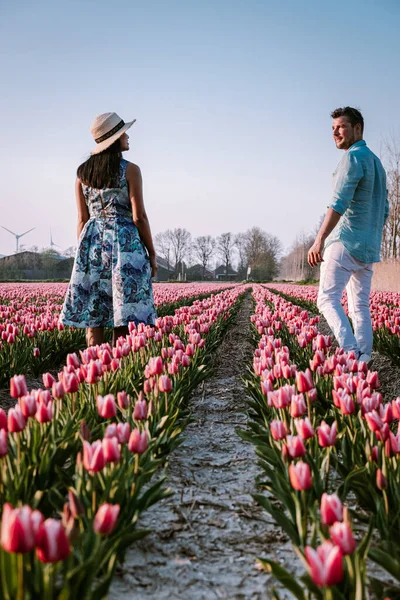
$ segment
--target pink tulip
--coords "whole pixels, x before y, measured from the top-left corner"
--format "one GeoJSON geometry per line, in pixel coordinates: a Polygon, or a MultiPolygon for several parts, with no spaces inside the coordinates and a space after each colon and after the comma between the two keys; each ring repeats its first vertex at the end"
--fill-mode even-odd
{"type": "Polygon", "coordinates": [[[104,434],[104,438],[109,438],[116,437],[117,435],[117,425],[116,423],[112,423],[108,425],[107,426],[104,434]]]}
{"type": "Polygon", "coordinates": [[[93,528],[96,533],[103,535],[107,535],[111,534],[114,530],[117,522],[120,510],[120,504],[112,505],[107,503],[103,503],[99,508],[95,516],[93,524],[93,528]]]}
{"type": "Polygon", "coordinates": [[[369,371],[367,374],[366,380],[369,385],[372,389],[378,389],[380,386],[379,378],[378,376],[378,372],[374,371],[376,372],[369,371]]]}
{"type": "Polygon", "coordinates": [[[388,402],[388,403],[379,406],[379,413],[381,420],[385,423],[390,423],[393,421],[394,417],[392,408],[392,404],[388,402]]]}
{"type": "Polygon", "coordinates": [[[75,393],[77,392],[79,388],[79,384],[78,379],[75,373],[65,373],[63,378],[63,382],[64,388],[67,393],[75,393]]]}
{"type": "Polygon", "coordinates": [[[355,411],[355,406],[353,398],[347,394],[344,394],[340,399],[340,408],[341,412],[345,415],[353,414],[355,411]]]}
{"type": "Polygon", "coordinates": [[[156,356],[158,357],[151,357],[149,360],[148,364],[149,372],[149,376],[161,375],[163,373],[163,369],[164,367],[163,362],[161,356],[156,356]]]}
{"type": "Polygon", "coordinates": [[[105,462],[107,463],[114,462],[118,462],[121,457],[120,449],[118,443],[118,439],[115,437],[105,437],[102,441],[103,450],[104,454],[105,462]]]}
{"type": "Polygon", "coordinates": [[[297,389],[299,393],[304,393],[309,391],[314,388],[314,384],[312,376],[311,370],[307,368],[305,372],[296,372],[296,383],[297,389]]]}
{"type": "Polygon", "coordinates": [[[103,397],[101,395],[97,396],[97,400],[96,401],[97,405],[98,413],[102,418],[113,418],[116,414],[117,410],[114,397],[112,394],[108,394],[103,397]]]}
{"type": "Polygon", "coordinates": [[[85,441],[83,443],[83,465],[86,470],[94,472],[97,472],[103,469],[105,465],[105,461],[104,452],[102,444],[100,440],[96,440],[92,445],[85,441]]]}
{"type": "Polygon", "coordinates": [[[380,430],[383,426],[383,423],[377,411],[374,410],[370,412],[365,414],[365,418],[369,427],[371,431],[375,432],[380,430]]]}
{"type": "Polygon", "coordinates": [[[5,503],[3,508],[3,512],[1,526],[1,546],[6,552],[19,553],[27,553],[33,550],[35,546],[35,540],[38,526],[43,517],[39,511],[33,511],[28,505],[21,508],[13,508],[9,503],[5,503]]]}
{"type": "Polygon", "coordinates": [[[74,369],[78,369],[80,366],[80,362],[78,356],[75,354],[77,353],[71,353],[67,355],[67,364],[68,366],[72,366],[74,369]]]}
{"type": "Polygon", "coordinates": [[[302,437],[289,435],[286,439],[287,446],[289,455],[293,458],[303,457],[306,453],[306,449],[303,442],[302,437]]]}
{"type": "Polygon", "coordinates": [[[37,548],[36,551],[37,556],[40,561],[46,563],[53,563],[65,560],[70,553],[70,547],[68,538],[64,528],[61,522],[55,519],[49,518],[43,522],[40,526],[37,534],[36,543],[37,548]]]}
{"type": "Polygon", "coordinates": [[[80,516],[85,514],[85,508],[82,502],[78,496],[73,490],[69,489],[68,494],[68,501],[69,507],[71,514],[74,519],[80,516]]]}
{"type": "Polygon", "coordinates": [[[40,423],[46,423],[51,421],[53,417],[53,403],[50,401],[47,406],[44,402],[39,402],[38,404],[37,411],[35,416],[36,420],[40,423]]]}
{"type": "Polygon", "coordinates": [[[128,408],[130,403],[130,399],[128,395],[125,391],[121,391],[117,393],[117,398],[118,404],[122,411],[128,408]]]}
{"type": "Polygon", "coordinates": [[[5,412],[1,407],[0,410],[0,430],[4,429],[7,430],[7,416],[5,412]]]}
{"type": "Polygon", "coordinates": [[[160,393],[161,392],[168,392],[172,391],[172,380],[166,375],[161,375],[159,378],[158,385],[160,393]]]}
{"type": "Polygon", "coordinates": [[[138,429],[135,429],[131,432],[128,444],[129,451],[136,454],[141,454],[145,452],[147,448],[148,444],[148,439],[147,434],[144,430],[141,434],[138,429]]]}
{"type": "Polygon", "coordinates": [[[129,423],[118,423],[117,427],[116,436],[120,444],[123,444],[128,442],[130,437],[130,427],[129,423]]]}
{"type": "Polygon", "coordinates": [[[393,417],[400,420],[400,397],[398,397],[392,401],[392,407],[393,417]]]}
{"type": "Polygon", "coordinates": [[[336,445],[336,441],[337,421],[334,422],[331,427],[324,421],[322,421],[321,425],[317,428],[319,445],[322,447],[328,447],[336,445]]]}
{"type": "Polygon", "coordinates": [[[47,388],[52,388],[52,387],[55,382],[55,378],[49,373],[44,373],[42,376],[43,383],[46,389],[47,388]]]}
{"type": "Polygon", "coordinates": [[[108,349],[105,349],[105,350],[101,352],[100,359],[103,365],[110,365],[112,361],[112,355],[108,349]]]}
{"type": "Polygon", "coordinates": [[[391,431],[389,435],[390,439],[390,443],[391,451],[394,454],[400,454],[400,433],[399,433],[395,436],[391,431]]]}
{"type": "Polygon", "coordinates": [[[33,350],[33,355],[35,358],[40,356],[40,349],[36,347],[33,350]]]}
{"type": "Polygon", "coordinates": [[[24,429],[26,424],[26,420],[23,414],[19,405],[17,404],[15,407],[9,410],[8,415],[7,421],[8,425],[8,432],[19,432],[24,429]]]}
{"type": "Polygon", "coordinates": [[[26,395],[28,396],[24,396],[19,399],[19,404],[21,408],[21,410],[23,414],[26,418],[34,416],[36,412],[37,408],[37,403],[35,397],[32,395],[26,395]]]}
{"type": "Polygon", "coordinates": [[[381,469],[378,468],[376,474],[376,484],[378,489],[381,490],[386,489],[388,486],[388,482],[381,469]]]}
{"type": "Polygon", "coordinates": [[[351,528],[348,522],[336,522],[330,527],[329,531],[332,542],[339,547],[344,555],[352,554],[355,551],[356,545],[351,528]]]}
{"type": "Polygon", "coordinates": [[[304,440],[311,438],[315,435],[315,432],[308,417],[304,418],[306,419],[296,419],[295,421],[295,425],[298,435],[304,440]]]}
{"type": "Polygon", "coordinates": [[[290,413],[291,417],[296,418],[304,415],[307,411],[307,405],[303,394],[299,394],[297,395],[293,395],[291,401],[290,409],[290,413]]]}
{"type": "MultiPolygon", "coordinates": [[[[135,404],[133,415],[133,419],[136,420],[146,420],[147,418],[147,405],[146,400],[142,399],[139,397],[135,404]]],[[[140,397],[143,398],[143,395],[140,397]]]]}
{"type": "Polygon", "coordinates": [[[18,398],[28,394],[25,377],[24,375],[14,375],[10,380],[10,395],[14,398],[18,398]]]}
{"type": "Polygon", "coordinates": [[[270,431],[272,436],[274,440],[278,441],[286,438],[287,434],[286,426],[285,426],[284,422],[277,420],[273,420],[270,424],[270,431]]]}
{"type": "Polygon", "coordinates": [[[329,496],[327,493],[323,493],[321,499],[321,505],[320,509],[321,515],[321,520],[322,524],[327,526],[331,525],[337,521],[343,521],[343,506],[341,501],[335,492],[329,496]]]}
{"type": "Polygon", "coordinates": [[[316,550],[308,546],[305,549],[305,555],[308,563],[310,575],[314,584],[320,587],[336,585],[342,581],[343,577],[343,556],[340,547],[334,545],[328,539],[322,544],[316,550]]]}
{"type": "Polygon", "coordinates": [[[64,385],[60,382],[54,382],[52,386],[52,394],[55,399],[63,399],[65,395],[64,385]]]}
{"type": "Polygon", "coordinates": [[[8,451],[8,444],[7,431],[4,429],[0,429],[0,458],[1,458],[7,455],[8,451]]]}
{"type": "Polygon", "coordinates": [[[292,486],[295,490],[300,491],[309,489],[312,485],[312,480],[310,468],[308,464],[300,461],[295,464],[291,464],[289,467],[289,474],[290,482],[292,486]]]}

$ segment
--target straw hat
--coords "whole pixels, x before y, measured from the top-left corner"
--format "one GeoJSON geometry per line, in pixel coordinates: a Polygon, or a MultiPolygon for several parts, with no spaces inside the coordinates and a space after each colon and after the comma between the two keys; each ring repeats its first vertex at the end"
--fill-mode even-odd
{"type": "Polygon", "coordinates": [[[90,130],[96,143],[96,147],[91,153],[91,155],[97,154],[109,147],[131,127],[136,120],[126,123],[114,112],[109,112],[100,115],[95,118],[90,128],[90,130]]]}

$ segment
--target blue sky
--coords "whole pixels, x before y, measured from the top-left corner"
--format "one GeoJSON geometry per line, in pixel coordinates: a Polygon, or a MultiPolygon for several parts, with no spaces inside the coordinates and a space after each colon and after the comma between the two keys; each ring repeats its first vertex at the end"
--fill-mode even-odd
{"type": "MultiPolygon", "coordinates": [[[[56,243],[63,248],[76,244],[76,216],[74,185],[76,169],[94,145],[88,129],[95,114],[115,110],[124,120],[138,119],[130,131],[131,147],[125,158],[140,165],[144,179],[145,201],[153,232],[184,226],[195,235],[217,235],[225,230],[236,233],[256,225],[279,237],[286,248],[299,232],[312,230],[330,199],[332,173],[341,155],[331,140],[329,111],[345,104],[361,107],[366,121],[365,138],[372,150],[379,154],[384,136],[400,133],[399,112],[400,83],[398,76],[400,45],[398,30],[400,3],[396,0],[361,0],[329,2],[321,0],[219,0],[121,1],[87,0],[30,2],[26,0],[0,7],[1,128],[0,169],[2,183],[0,224],[18,233],[36,227],[21,243],[48,246],[50,226],[56,243]]],[[[12,253],[15,244],[11,236],[0,228],[0,254],[12,253]]]]}

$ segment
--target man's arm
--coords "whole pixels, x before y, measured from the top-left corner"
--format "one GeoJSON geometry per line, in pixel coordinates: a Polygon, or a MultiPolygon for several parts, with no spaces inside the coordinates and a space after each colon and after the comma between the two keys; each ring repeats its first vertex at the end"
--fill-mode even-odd
{"type": "Polygon", "coordinates": [[[323,222],[313,245],[308,252],[308,262],[311,267],[315,266],[319,263],[323,261],[322,256],[322,252],[324,245],[325,240],[333,230],[341,218],[341,214],[329,207],[323,222]]]}

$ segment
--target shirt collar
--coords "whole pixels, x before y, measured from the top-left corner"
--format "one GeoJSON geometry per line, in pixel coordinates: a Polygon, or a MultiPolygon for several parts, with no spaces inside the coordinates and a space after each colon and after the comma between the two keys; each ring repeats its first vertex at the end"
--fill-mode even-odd
{"type": "Polygon", "coordinates": [[[350,146],[349,150],[354,148],[362,146],[366,146],[366,141],[364,140],[360,140],[356,142],[351,146],[350,146]]]}

